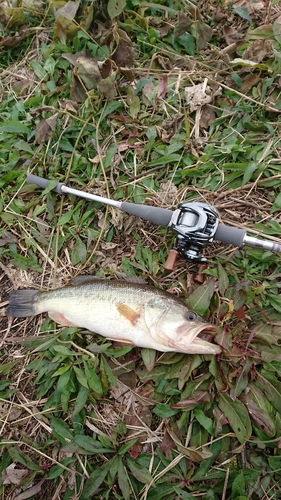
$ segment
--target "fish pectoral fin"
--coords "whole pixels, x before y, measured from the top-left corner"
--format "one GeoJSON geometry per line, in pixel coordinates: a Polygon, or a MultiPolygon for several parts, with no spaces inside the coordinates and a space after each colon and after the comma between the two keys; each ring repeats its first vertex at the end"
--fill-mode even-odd
{"type": "Polygon", "coordinates": [[[133,326],[135,326],[140,316],[140,314],[135,311],[124,303],[118,302],[116,305],[118,312],[123,316],[130,321],[133,326]]]}
{"type": "Polygon", "coordinates": [[[61,313],[53,311],[49,311],[48,313],[49,317],[57,323],[63,326],[77,326],[77,325],[70,321],[61,313]]]}

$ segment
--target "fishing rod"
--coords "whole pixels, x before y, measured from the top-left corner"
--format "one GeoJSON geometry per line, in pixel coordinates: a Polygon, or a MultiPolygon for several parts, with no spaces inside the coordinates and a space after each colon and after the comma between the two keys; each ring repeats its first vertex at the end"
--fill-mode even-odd
{"type": "MultiPolygon", "coordinates": [[[[187,261],[199,263],[203,263],[208,260],[201,254],[202,250],[215,240],[241,248],[245,245],[253,247],[259,247],[274,252],[281,252],[281,244],[248,236],[246,230],[226,225],[219,222],[219,214],[213,206],[199,202],[185,202],[180,204],[176,210],[172,210],[141,204],[137,204],[124,201],[122,202],[89,193],[68,187],[65,183],[59,181],[53,191],[59,194],[66,194],[73,195],[112,206],[125,212],[136,216],[158,225],[169,227],[176,234],[176,243],[175,248],[171,250],[164,267],[169,270],[173,270],[177,255],[179,254],[187,261]]],[[[30,184],[34,184],[44,189],[46,188],[49,181],[36,175],[30,174],[25,181],[30,184]]]]}

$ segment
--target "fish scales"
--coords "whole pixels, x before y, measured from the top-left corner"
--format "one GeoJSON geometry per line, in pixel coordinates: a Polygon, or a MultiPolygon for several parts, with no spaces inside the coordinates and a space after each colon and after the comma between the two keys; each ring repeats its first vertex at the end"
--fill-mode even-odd
{"type": "Polygon", "coordinates": [[[181,300],[165,291],[148,285],[112,280],[93,279],[87,276],[83,285],[83,277],[80,277],[80,283],[49,291],[19,290],[11,292],[9,305],[6,314],[10,316],[21,317],[37,315],[48,311],[49,316],[61,325],[82,327],[111,339],[144,347],[153,348],[163,352],[172,351],[191,353],[205,353],[216,354],[220,353],[220,347],[197,337],[199,333],[207,329],[215,330],[213,326],[208,324],[194,312],[189,310],[181,300]]]}

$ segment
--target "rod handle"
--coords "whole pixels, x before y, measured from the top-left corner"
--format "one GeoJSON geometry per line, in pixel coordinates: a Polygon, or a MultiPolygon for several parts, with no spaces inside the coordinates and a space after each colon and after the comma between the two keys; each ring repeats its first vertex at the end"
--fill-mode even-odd
{"type": "Polygon", "coordinates": [[[120,209],[125,212],[134,215],[158,225],[167,226],[170,222],[172,216],[174,212],[170,210],[147,205],[144,205],[126,202],[121,202],[120,209]]]}
{"type": "Polygon", "coordinates": [[[222,224],[219,224],[216,232],[214,236],[214,239],[222,242],[227,244],[231,244],[237,247],[243,247],[244,241],[246,234],[246,230],[237,228],[222,224]]]}
{"type": "MultiPolygon", "coordinates": [[[[30,184],[34,184],[44,189],[46,188],[49,181],[48,180],[38,176],[31,174],[30,173],[27,177],[26,182],[30,184]]],[[[53,191],[59,194],[63,194],[62,189],[62,187],[66,184],[62,182],[58,182],[57,186],[53,189],[53,191]]]]}

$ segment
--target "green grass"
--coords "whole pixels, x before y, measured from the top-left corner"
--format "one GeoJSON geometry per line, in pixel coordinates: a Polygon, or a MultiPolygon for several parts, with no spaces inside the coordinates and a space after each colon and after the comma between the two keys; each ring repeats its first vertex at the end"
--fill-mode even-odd
{"type": "Polygon", "coordinates": [[[186,2],[77,2],[72,12],[73,3],[37,1],[0,6],[0,89],[0,181],[1,351],[0,380],[1,462],[0,492],[4,499],[100,499],[230,500],[280,498],[281,370],[280,326],[281,314],[279,255],[257,248],[234,249],[215,242],[205,250],[209,265],[203,268],[177,260],[175,271],[165,272],[163,266],[175,238],[170,231],[93,202],[52,193],[52,181],[44,192],[24,182],[28,172],[110,198],[174,209],[183,201],[204,201],[218,208],[222,222],[249,230],[249,234],[280,242],[281,175],[280,170],[280,27],[277,2],[253,12],[216,1],[198,4],[199,12],[186,2]],[[108,278],[122,274],[136,275],[179,296],[218,327],[216,340],[224,350],[218,357],[155,352],[147,349],[119,346],[106,339],[75,328],[61,328],[48,318],[8,320],[4,315],[9,291],[21,287],[49,288],[62,286],[75,276],[86,273],[108,278]],[[209,103],[192,110],[186,99],[186,88],[204,83],[209,103]],[[235,36],[242,25],[243,39],[232,53],[222,31],[225,26],[233,27],[235,36]]]}

